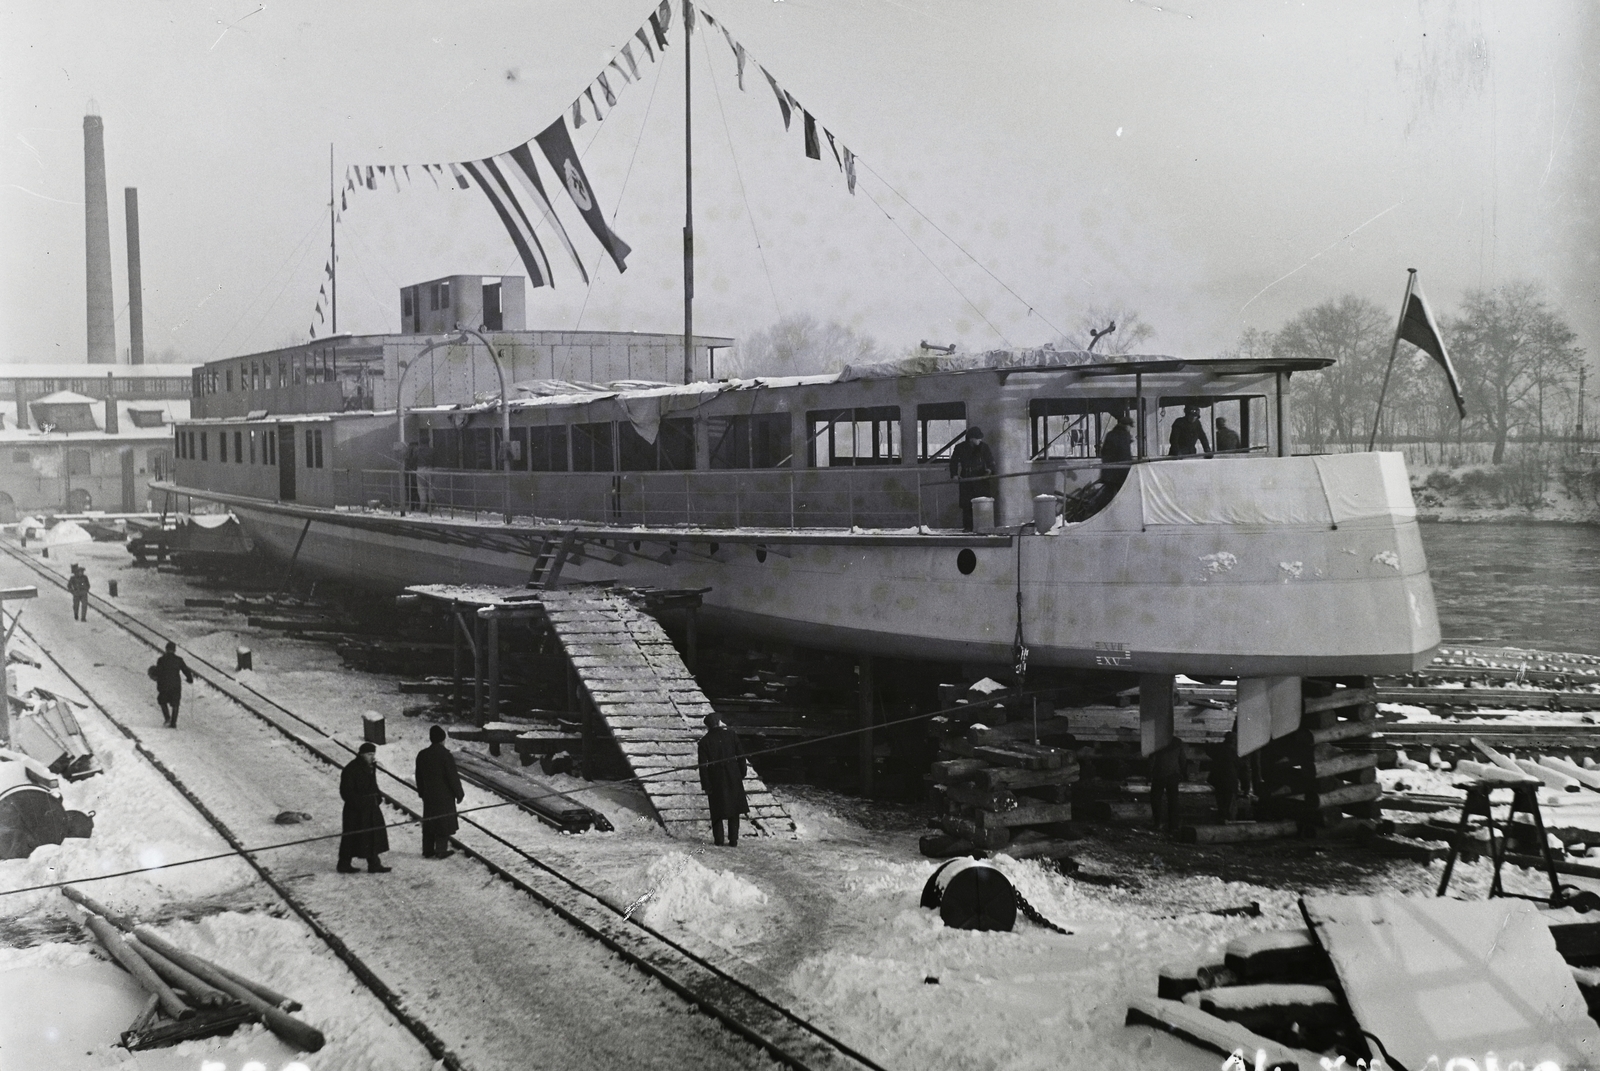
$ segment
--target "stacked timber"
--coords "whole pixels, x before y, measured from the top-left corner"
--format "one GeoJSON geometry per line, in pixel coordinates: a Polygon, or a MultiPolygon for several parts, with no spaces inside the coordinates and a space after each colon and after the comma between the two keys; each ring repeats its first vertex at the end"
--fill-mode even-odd
{"type": "Polygon", "coordinates": [[[1381,818],[1377,801],[1382,791],[1377,779],[1377,756],[1368,748],[1377,723],[1377,692],[1369,680],[1354,688],[1311,679],[1303,681],[1300,729],[1260,749],[1260,818],[1298,821],[1309,827],[1327,824],[1341,813],[1364,819],[1381,818]]]}
{"type": "Polygon", "coordinates": [[[1072,819],[1071,791],[1080,774],[1073,752],[1033,741],[1049,739],[1070,740],[1070,728],[1065,718],[1048,717],[1036,724],[1030,719],[994,726],[935,718],[942,728],[939,757],[932,767],[933,824],[940,830],[922,837],[923,854],[941,857],[1002,848],[1015,857],[1062,857],[1067,851],[1063,825],[1072,819]]]}

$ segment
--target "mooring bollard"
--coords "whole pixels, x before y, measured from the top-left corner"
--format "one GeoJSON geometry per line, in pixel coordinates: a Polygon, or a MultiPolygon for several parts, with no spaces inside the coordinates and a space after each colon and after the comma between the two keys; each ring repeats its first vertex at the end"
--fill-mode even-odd
{"type": "Polygon", "coordinates": [[[363,740],[378,745],[386,744],[385,716],[375,711],[367,711],[362,714],[363,722],[363,740]]]}
{"type": "Polygon", "coordinates": [[[114,579],[108,581],[108,594],[110,598],[116,598],[118,595],[118,581],[114,579]]]}
{"type": "Polygon", "coordinates": [[[236,671],[253,670],[253,655],[251,649],[240,645],[236,650],[236,671]]]}

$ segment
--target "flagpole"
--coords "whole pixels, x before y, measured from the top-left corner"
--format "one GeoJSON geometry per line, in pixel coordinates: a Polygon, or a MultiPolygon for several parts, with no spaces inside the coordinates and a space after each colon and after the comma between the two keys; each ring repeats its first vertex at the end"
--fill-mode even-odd
{"type": "Polygon", "coordinates": [[[1374,449],[1387,387],[1397,353],[1398,345],[1415,283],[1416,269],[1410,268],[1408,272],[1408,279],[1405,294],[1400,312],[1382,385],[1380,389],[1380,395],[1367,449],[1370,453],[1374,449]]]}
{"type": "Polygon", "coordinates": [[[334,145],[330,143],[329,167],[330,209],[330,259],[329,263],[330,285],[331,333],[337,334],[337,283],[335,223],[336,219],[335,208],[334,145]]]}
{"type": "Polygon", "coordinates": [[[685,69],[685,206],[684,245],[684,324],[683,343],[684,383],[691,383],[694,377],[692,340],[693,320],[692,306],[694,283],[692,203],[691,80],[691,60],[690,37],[692,21],[691,0],[682,0],[683,12],[685,69]]]}

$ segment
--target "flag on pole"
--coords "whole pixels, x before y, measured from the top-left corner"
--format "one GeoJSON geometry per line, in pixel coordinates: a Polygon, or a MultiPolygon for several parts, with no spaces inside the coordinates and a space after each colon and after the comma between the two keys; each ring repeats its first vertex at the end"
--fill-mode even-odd
{"type": "Polygon", "coordinates": [[[1424,299],[1420,286],[1413,271],[1406,302],[1397,331],[1397,337],[1424,351],[1444,370],[1460,416],[1464,418],[1466,414],[1464,399],[1458,378],[1435,320],[1424,299]]]}
{"type": "Polygon", "coordinates": [[[564,119],[558,116],[557,120],[535,137],[555,173],[565,185],[569,195],[596,237],[611,257],[619,272],[624,271],[626,258],[632,249],[610,230],[593,196],[592,191],[571,141],[564,119]]]}
{"type": "Polygon", "coordinates": [[[683,0],[686,33],[692,33],[695,28],[695,9],[691,0],[683,0]]]}
{"type": "Polygon", "coordinates": [[[530,284],[535,287],[547,285],[550,281],[548,261],[532,230],[531,226],[498,168],[490,158],[476,162],[464,162],[460,165],[489,200],[511,238],[528,273],[530,284]]]}
{"type": "Polygon", "coordinates": [[[590,282],[586,270],[552,204],[539,177],[535,163],[526,143],[504,154],[502,167],[509,172],[519,181],[546,223],[553,228],[558,238],[568,253],[586,285],[590,282]]]}

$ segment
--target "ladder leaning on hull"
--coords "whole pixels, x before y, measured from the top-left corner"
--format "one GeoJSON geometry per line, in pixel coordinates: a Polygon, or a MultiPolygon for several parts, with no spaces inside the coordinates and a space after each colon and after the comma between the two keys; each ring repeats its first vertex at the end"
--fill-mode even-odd
{"type": "MultiPolygon", "coordinates": [[[[597,717],[606,726],[669,835],[703,835],[709,831],[709,811],[699,782],[697,742],[704,731],[702,721],[713,709],[659,623],[619,595],[593,589],[544,590],[538,593],[549,623],[597,717]]],[[[751,768],[745,778],[749,823],[757,832],[769,835],[796,829],[792,819],[751,768]]]]}

